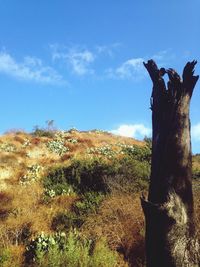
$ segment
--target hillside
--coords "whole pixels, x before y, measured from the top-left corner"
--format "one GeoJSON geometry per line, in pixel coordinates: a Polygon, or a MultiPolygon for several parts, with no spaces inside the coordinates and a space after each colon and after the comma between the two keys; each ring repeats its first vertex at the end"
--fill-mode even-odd
{"type": "MultiPolygon", "coordinates": [[[[36,129],[35,133],[29,134],[22,132],[10,132],[0,137],[0,198],[1,202],[0,215],[0,233],[1,237],[0,250],[0,266],[8,267],[19,266],[81,266],[99,266],[144,266],[144,222],[139,199],[141,191],[147,192],[148,178],[150,171],[150,143],[118,136],[105,132],[97,130],[82,132],[73,129],[64,132],[40,129],[36,129]]],[[[199,191],[200,161],[199,156],[194,156],[193,161],[196,208],[199,213],[200,207],[200,202],[197,198],[199,191]]]]}
{"type": "Polygon", "coordinates": [[[119,144],[136,145],[142,146],[143,143],[134,139],[117,136],[101,131],[96,130],[85,132],[80,132],[73,129],[67,132],[56,132],[49,130],[38,130],[32,135],[24,132],[8,133],[0,137],[0,179],[0,188],[3,189],[8,186],[21,179],[23,175],[26,175],[30,167],[38,164],[44,172],[51,166],[61,163],[65,164],[73,158],[77,158],[95,154],[109,157],[113,150],[115,152],[119,151],[119,144]],[[93,154],[92,149],[96,149],[93,154]]]}

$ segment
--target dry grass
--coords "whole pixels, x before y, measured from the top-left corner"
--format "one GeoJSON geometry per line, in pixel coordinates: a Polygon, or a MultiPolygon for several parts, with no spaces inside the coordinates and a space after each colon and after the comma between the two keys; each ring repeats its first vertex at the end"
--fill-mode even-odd
{"type": "Polygon", "coordinates": [[[94,216],[90,216],[83,226],[83,232],[96,238],[100,238],[101,236],[105,236],[108,242],[110,247],[114,250],[116,250],[122,254],[126,260],[128,260],[131,266],[142,266],[140,265],[144,260],[144,220],[139,198],[139,196],[134,196],[124,195],[113,195],[106,199],[103,203],[98,213],[94,216]]]}
{"type": "Polygon", "coordinates": [[[51,139],[47,137],[35,137],[23,132],[17,133],[12,131],[7,134],[0,137],[0,143],[8,143],[13,145],[17,148],[15,152],[0,152],[0,162],[10,166],[15,169],[20,169],[19,163],[27,166],[35,164],[39,164],[44,165],[47,167],[52,164],[62,162],[76,156],[81,156],[85,153],[88,148],[93,147],[99,147],[107,145],[115,145],[118,143],[122,143],[132,145],[143,145],[144,143],[131,138],[127,138],[114,135],[107,133],[86,132],[82,132],[74,131],[67,135],[65,145],[71,150],[63,156],[55,155],[57,154],[49,152],[45,144],[51,139]],[[75,139],[79,142],[75,145],[66,141],[71,138],[75,139]],[[30,145],[24,148],[23,145],[26,140],[29,140],[30,145]]]}
{"type": "MultiPolygon", "coordinates": [[[[93,147],[101,147],[108,144],[114,146],[119,143],[131,145],[144,145],[144,143],[130,138],[126,138],[106,133],[101,133],[93,131],[89,132],[83,132],[73,131],[65,137],[65,145],[71,150],[62,156],[52,153],[47,149],[46,144],[52,138],[44,137],[35,137],[23,132],[11,132],[0,137],[0,143],[7,143],[12,144],[16,147],[16,151],[12,152],[0,152],[0,200],[1,204],[0,215],[0,233],[1,245],[9,248],[11,255],[10,259],[6,267],[18,267],[22,265],[24,246],[23,241],[24,235],[30,235],[32,237],[43,231],[47,233],[51,233],[52,218],[58,213],[63,212],[70,211],[73,204],[77,199],[77,197],[64,195],[55,197],[49,204],[44,204],[43,200],[43,188],[39,180],[29,185],[23,186],[19,184],[20,179],[27,171],[28,166],[38,164],[44,168],[40,176],[45,174],[50,167],[65,164],[69,164],[73,158],[81,159],[85,157],[87,149],[93,147]],[[75,139],[79,142],[75,144],[67,142],[68,138],[75,139]],[[30,143],[27,147],[23,147],[24,142],[28,139],[30,143]]],[[[144,266],[144,219],[139,199],[139,195],[131,195],[127,192],[120,194],[114,192],[104,200],[98,213],[93,215],[89,215],[82,228],[82,233],[96,238],[105,237],[113,250],[117,250],[121,256],[120,266],[127,266],[140,267],[144,266]]],[[[200,203],[199,190],[195,190],[195,209],[197,218],[200,222],[200,203]]],[[[200,169],[200,157],[194,157],[194,168],[200,169]]],[[[199,234],[200,232],[200,223],[198,225],[199,234]]]]}
{"type": "Polygon", "coordinates": [[[7,261],[0,266],[3,267],[19,267],[23,266],[23,262],[24,258],[23,256],[24,252],[24,246],[22,245],[14,246],[16,245],[10,245],[9,248],[5,249],[6,253],[8,257],[8,261],[7,261]]]}
{"type": "Polygon", "coordinates": [[[0,192],[0,201],[1,205],[0,210],[0,220],[5,220],[9,215],[9,213],[12,208],[13,195],[9,193],[5,192],[0,192]]]}
{"type": "MultiPolygon", "coordinates": [[[[69,211],[74,202],[78,198],[70,196],[57,196],[48,204],[43,204],[43,188],[39,181],[25,186],[20,185],[19,181],[27,172],[29,166],[37,164],[43,167],[42,176],[48,171],[49,167],[56,166],[63,163],[68,164],[72,158],[81,158],[85,157],[87,149],[91,147],[99,147],[107,145],[115,145],[118,143],[143,145],[142,143],[129,138],[125,138],[106,133],[88,132],[82,132],[74,131],[68,134],[65,138],[65,145],[71,150],[62,156],[52,153],[47,149],[46,144],[52,138],[44,137],[36,137],[23,132],[13,130],[8,133],[0,137],[0,144],[6,143],[15,146],[15,151],[11,152],[0,151],[0,199],[2,208],[0,210],[0,245],[9,248],[11,256],[6,267],[15,266],[21,266],[22,262],[22,256],[24,249],[24,239],[32,237],[43,231],[50,234],[51,230],[52,219],[57,213],[69,211]],[[75,144],[68,142],[68,139],[75,139],[79,141],[75,144]],[[27,139],[29,144],[25,146],[27,139]]],[[[139,225],[136,221],[132,220],[135,216],[134,209],[131,205],[136,205],[132,198],[118,197],[114,195],[104,203],[98,216],[98,223],[94,225],[95,221],[91,218],[86,224],[92,226],[97,235],[100,234],[97,229],[101,229],[108,239],[110,246],[119,250],[124,257],[128,257],[132,250],[133,237],[135,232],[139,231],[139,225]],[[112,216],[117,217],[114,226],[115,232],[112,229],[112,216]],[[123,215],[127,217],[126,221],[123,219],[123,215]],[[107,227],[104,226],[107,221],[107,227]]],[[[122,260],[119,266],[127,266],[127,263],[122,260]]]]}
{"type": "Polygon", "coordinates": [[[6,247],[18,246],[23,245],[24,240],[35,236],[39,233],[43,232],[50,233],[52,232],[51,227],[53,217],[59,212],[65,212],[70,210],[72,204],[75,200],[75,197],[64,196],[60,196],[55,198],[51,203],[47,205],[41,204],[42,188],[37,184],[33,184],[30,186],[23,187],[18,185],[15,192],[11,191],[11,190],[0,194],[1,203],[5,204],[4,209],[0,210],[3,217],[0,223],[0,234],[1,246],[6,247]]]}

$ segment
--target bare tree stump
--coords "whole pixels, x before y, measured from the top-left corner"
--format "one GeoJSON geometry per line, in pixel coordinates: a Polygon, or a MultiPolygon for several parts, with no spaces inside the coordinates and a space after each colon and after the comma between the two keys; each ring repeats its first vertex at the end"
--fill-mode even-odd
{"type": "Polygon", "coordinates": [[[191,146],[190,127],[189,110],[190,102],[194,88],[199,76],[194,76],[194,68],[197,62],[196,61],[188,62],[184,68],[182,78],[172,69],[159,69],[153,59],[144,64],[153,82],[153,87],[151,101],[153,134],[152,135],[152,160],[149,193],[147,201],[143,196],[141,202],[145,216],[146,222],[146,253],[147,267],[194,267],[199,266],[199,244],[195,234],[195,224],[193,206],[192,181],[192,165],[191,146]],[[163,76],[168,75],[169,80],[166,86],[163,76]]]}

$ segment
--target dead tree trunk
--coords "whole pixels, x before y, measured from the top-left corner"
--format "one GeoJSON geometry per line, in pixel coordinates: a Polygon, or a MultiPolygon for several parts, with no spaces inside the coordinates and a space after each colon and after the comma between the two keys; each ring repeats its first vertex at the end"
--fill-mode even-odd
{"type": "Polygon", "coordinates": [[[146,221],[146,253],[147,267],[192,267],[199,266],[199,245],[195,235],[195,228],[193,206],[192,181],[191,164],[192,164],[189,110],[190,102],[194,88],[199,76],[194,76],[194,68],[197,62],[195,61],[187,63],[183,71],[182,79],[173,69],[159,69],[153,60],[150,60],[144,64],[153,82],[153,88],[151,100],[153,137],[152,138],[152,161],[150,183],[148,201],[143,197],[141,201],[146,221]],[[163,76],[168,75],[169,80],[166,86],[163,76]]]}

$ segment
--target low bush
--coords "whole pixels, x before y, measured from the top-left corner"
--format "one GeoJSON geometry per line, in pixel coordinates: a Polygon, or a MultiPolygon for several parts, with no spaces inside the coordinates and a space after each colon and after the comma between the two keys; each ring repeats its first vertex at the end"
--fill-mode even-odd
{"type": "Polygon", "coordinates": [[[74,193],[74,190],[72,186],[68,183],[66,178],[65,175],[65,167],[58,167],[56,168],[52,168],[49,173],[43,180],[43,185],[45,189],[44,191],[44,195],[47,197],[52,198],[58,195],[69,195],[74,193]]]}
{"type": "Polygon", "coordinates": [[[80,200],[74,202],[72,206],[72,212],[60,212],[53,217],[51,228],[55,231],[59,231],[59,232],[63,231],[67,232],[71,229],[80,228],[86,219],[88,215],[93,213],[93,214],[97,213],[97,211],[104,197],[104,195],[100,193],[96,192],[86,192],[85,194],[81,196],[80,200]]]}
{"type": "Polygon", "coordinates": [[[46,137],[53,138],[55,134],[54,131],[48,129],[42,128],[38,127],[40,126],[36,126],[35,125],[34,130],[32,133],[33,136],[38,137],[46,137]]]}
{"type": "Polygon", "coordinates": [[[55,139],[55,140],[48,141],[46,145],[50,152],[56,153],[57,154],[61,156],[70,150],[69,149],[69,148],[65,146],[65,142],[63,140],[59,140],[55,139]]]}
{"type": "Polygon", "coordinates": [[[52,198],[59,195],[70,195],[74,194],[74,192],[72,186],[71,186],[67,183],[59,183],[51,185],[48,187],[47,185],[44,192],[44,194],[47,196],[51,198],[52,198]]]}
{"type": "Polygon", "coordinates": [[[50,189],[58,185],[71,185],[73,188],[73,190],[79,193],[83,193],[87,191],[106,191],[106,186],[104,182],[103,176],[106,174],[112,174],[113,170],[113,166],[99,159],[92,160],[74,160],[70,166],[63,166],[56,168],[51,169],[48,175],[44,179],[44,187],[50,189]]]}
{"type": "Polygon", "coordinates": [[[79,216],[84,217],[91,213],[96,213],[101,203],[105,196],[101,193],[95,192],[90,191],[92,192],[87,192],[83,195],[82,196],[81,200],[78,201],[74,203],[73,207],[73,211],[79,216]]]}
{"type": "Polygon", "coordinates": [[[151,159],[151,149],[150,145],[146,144],[148,145],[143,146],[131,145],[119,144],[120,148],[121,146],[121,151],[122,153],[127,155],[131,157],[136,160],[141,161],[146,161],[150,163],[151,159]]]}
{"type": "MultiPolygon", "coordinates": [[[[141,162],[137,160],[135,160],[131,157],[128,156],[121,159],[113,159],[109,161],[105,161],[104,159],[96,158],[80,160],[73,160],[70,166],[62,166],[55,168],[51,169],[48,174],[44,179],[44,187],[49,190],[55,190],[55,188],[59,187],[69,188],[70,185],[73,191],[77,193],[83,194],[90,191],[97,192],[108,193],[111,189],[111,185],[116,181],[116,177],[120,177],[121,181],[125,181],[127,187],[134,188],[134,192],[144,189],[148,183],[148,179],[150,171],[150,164],[146,161],[141,162]]],[[[56,194],[60,194],[57,190],[56,194]]],[[[120,184],[123,186],[124,182],[120,184]]]]}
{"type": "Polygon", "coordinates": [[[116,253],[110,250],[105,240],[101,240],[97,242],[96,243],[93,252],[91,263],[92,264],[88,266],[95,267],[113,267],[117,265],[117,258],[116,253]]]}
{"type": "Polygon", "coordinates": [[[70,231],[67,235],[63,233],[52,235],[48,235],[42,234],[34,239],[30,243],[26,248],[25,258],[26,262],[25,266],[30,266],[31,262],[34,266],[49,267],[60,267],[64,266],[69,267],[108,267],[112,267],[116,266],[117,262],[117,257],[116,253],[110,250],[107,245],[106,242],[101,240],[95,243],[93,240],[87,239],[82,236],[76,231],[70,231]]]}
{"type": "MultiPolygon", "coordinates": [[[[126,185],[129,184],[129,186],[132,192],[138,192],[147,188],[149,182],[150,170],[150,164],[146,161],[141,161],[135,160],[130,157],[126,157],[128,158],[124,158],[120,161],[120,165],[119,172],[116,174],[123,176],[124,181],[126,181],[126,185]]],[[[123,184],[122,187],[123,189],[123,184]]]]}
{"type": "Polygon", "coordinates": [[[35,238],[33,239],[27,244],[25,254],[25,260],[26,264],[30,264],[37,261],[41,261],[40,260],[44,255],[44,254],[48,252],[52,246],[57,245],[59,249],[63,249],[63,245],[65,241],[65,234],[61,233],[62,234],[57,234],[50,236],[52,235],[47,235],[42,232],[42,233],[35,238]]]}
{"type": "Polygon", "coordinates": [[[80,216],[73,212],[67,212],[69,213],[63,212],[65,213],[61,212],[54,217],[52,221],[52,225],[51,226],[54,231],[63,232],[67,232],[71,229],[78,228],[82,225],[84,221],[80,216]]]}
{"type": "Polygon", "coordinates": [[[92,159],[74,160],[70,166],[65,170],[66,177],[69,183],[73,184],[73,185],[79,193],[83,193],[88,191],[103,192],[107,192],[107,185],[106,185],[103,177],[106,175],[113,175],[117,170],[118,166],[110,164],[110,163],[102,159],[98,158],[97,158],[92,159]]]}
{"type": "Polygon", "coordinates": [[[87,151],[88,154],[92,154],[100,156],[104,156],[111,159],[117,155],[117,152],[113,150],[112,146],[108,145],[107,145],[100,147],[96,147],[88,148],[87,151]]]}

